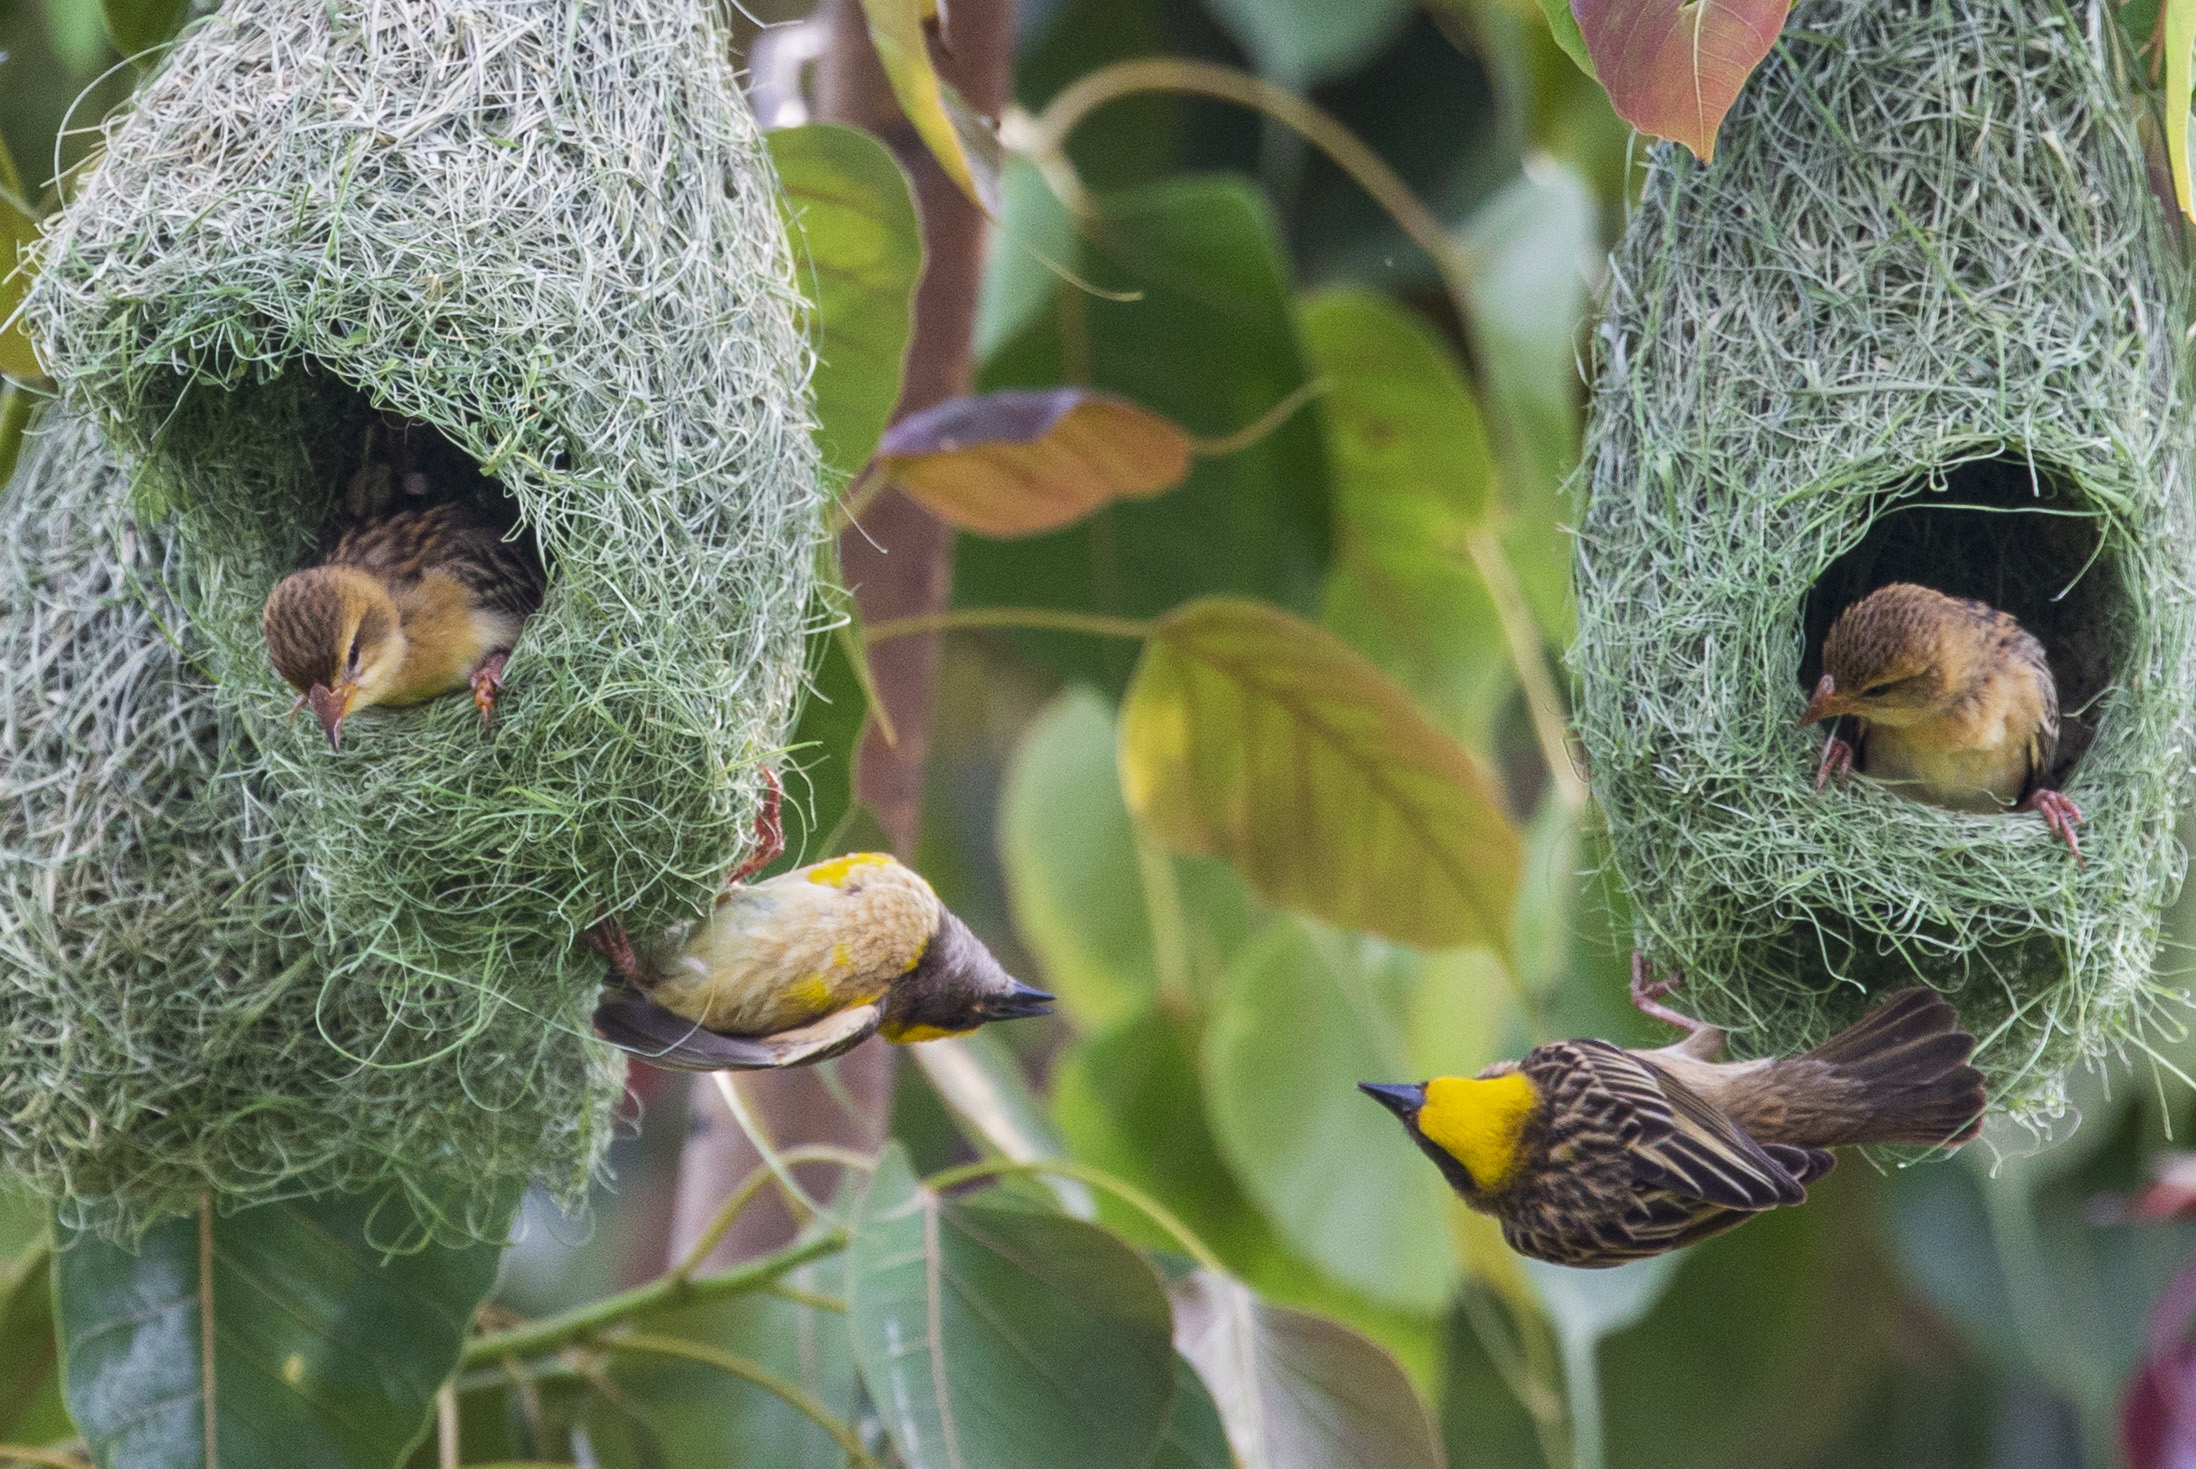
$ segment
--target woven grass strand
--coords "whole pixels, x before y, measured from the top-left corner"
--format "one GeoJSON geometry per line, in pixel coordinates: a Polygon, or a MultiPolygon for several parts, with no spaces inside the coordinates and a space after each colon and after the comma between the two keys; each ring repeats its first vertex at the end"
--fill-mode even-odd
{"type": "MultiPolygon", "coordinates": [[[[280,851],[281,882],[233,891],[211,946],[282,939],[305,1009],[284,1014],[323,1053],[306,1070],[385,1098],[418,1132],[377,1142],[381,1163],[336,1161],[366,1122],[331,1094],[325,1123],[294,1116],[283,1151],[222,1151],[233,1095],[188,1120],[214,1135],[191,1156],[232,1201],[294,1190],[300,1177],[443,1170],[560,1177],[595,1157],[608,1063],[571,1038],[524,1039],[513,1016],[579,1032],[603,967],[575,935],[608,914],[642,932],[694,915],[750,843],[762,764],[781,752],[798,690],[823,492],[806,388],[812,363],[776,181],[707,4],[682,0],[576,7],[549,0],[337,4],[236,0],[190,29],[107,132],[102,155],[48,235],[29,317],[68,402],[95,415],[128,465],[133,508],[165,531],[171,595],[209,682],[198,695],[250,800],[230,814],[280,851]],[[550,593],[515,648],[491,739],[463,697],[353,718],[334,757],[268,665],[258,615],[272,584],[327,542],[370,423],[386,413],[431,426],[507,491],[550,566],[550,593]]],[[[77,1093],[160,1044],[131,1022],[84,1023],[57,1078],[77,1093]]],[[[268,993],[215,981],[218,966],[167,1001],[241,1021],[268,993]]],[[[209,740],[205,727],[165,714],[136,730],[137,748],[163,757],[209,740]]],[[[29,1129],[41,1186],[80,1194],[43,1129],[29,1129]]],[[[131,1210],[172,1206],[177,1169],[158,1183],[116,1181],[131,1210]]],[[[112,983],[83,968],[44,961],[18,988],[112,983]]],[[[141,1113],[90,1100],[83,1130],[129,1126],[141,1113]]]]}
{"type": "Polygon", "coordinates": [[[1634,896],[1639,947],[1688,976],[1684,996],[1754,1053],[1788,1053],[1820,1040],[1884,989],[1920,979],[1950,993],[1977,1034],[1997,1105],[2030,1117],[2059,1111],[2069,1064],[2138,1041],[2164,990],[2154,975],[2161,915],[2184,875],[2174,822],[2189,793],[2192,741],[2192,523],[2185,276],[2149,188],[2115,22],[2098,7],[2039,0],[1801,0],[1780,43],[1724,124],[1713,166],[1660,146],[1613,266],[1585,466],[1588,494],[1577,554],[1579,724],[1617,868],[1634,896]],[[2059,655],[2092,665],[2097,695],[2071,711],[2088,746],[2066,778],[2088,819],[2080,868],[2034,817],[1946,814],[1860,780],[1818,796],[1811,785],[1823,730],[1795,731],[1809,661],[1808,594],[1821,578],[1924,522],[1888,521],[1993,477],[2013,509],[2064,511],[2021,518],[2025,543],[2075,546],[2047,569],[2062,585],[2017,589],[2058,626],[2059,655]],[[2060,499],[2022,501],[2030,468],[2060,499]]]}

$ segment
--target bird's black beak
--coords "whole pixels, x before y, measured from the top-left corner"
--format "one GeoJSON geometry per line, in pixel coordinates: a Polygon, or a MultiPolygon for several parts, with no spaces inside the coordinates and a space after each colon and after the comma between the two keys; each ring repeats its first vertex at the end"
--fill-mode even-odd
{"type": "Polygon", "coordinates": [[[1055,996],[1017,981],[1005,995],[990,999],[986,1002],[985,1009],[989,1017],[996,1019],[1008,1019],[1040,1016],[1050,1013],[1055,996]]]}
{"type": "Polygon", "coordinates": [[[1839,693],[1834,678],[1826,673],[1821,678],[1797,727],[1803,728],[1822,719],[1836,717],[1848,712],[1846,702],[1839,693]]]}
{"type": "Polygon", "coordinates": [[[1422,1084],[1390,1083],[1358,1083],[1359,1090],[1378,1101],[1407,1123],[1414,1119],[1424,1102],[1425,1088],[1422,1084]]]}

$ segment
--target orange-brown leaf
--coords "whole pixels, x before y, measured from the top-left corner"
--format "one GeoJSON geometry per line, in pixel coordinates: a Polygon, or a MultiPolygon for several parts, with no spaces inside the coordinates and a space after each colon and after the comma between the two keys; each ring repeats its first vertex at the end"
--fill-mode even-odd
{"type": "Polygon", "coordinates": [[[1774,44],[1785,22],[1790,0],[1572,0],[1572,8],[1599,78],[1618,114],[1642,132],[1683,143],[1705,161],[1713,156],[1718,127],[1749,76],[1774,44]]]}

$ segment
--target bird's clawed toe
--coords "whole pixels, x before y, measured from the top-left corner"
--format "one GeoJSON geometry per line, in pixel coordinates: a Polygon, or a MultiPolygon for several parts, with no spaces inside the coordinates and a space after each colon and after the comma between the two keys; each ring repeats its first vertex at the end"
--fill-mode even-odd
{"type": "Polygon", "coordinates": [[[481,713],[483,735],[489,732],[496,700],[504,682],[504,671],[508,661],[508,653],[500,651],[489,654],[469,678],[475,704],[481,713]]]}
{"type": "Polygon", "coordinates": [[[1661,1003],[1663,997],[1673,992],[1681,984],[1681,976],[1674,973],[1657,980],[1651,979],[1647,962],[1642,952],[1634,951],[1631,962],[1630,998],[1635,1007],[1645,1015],[1672,1025],[1692,1035],[1710,1028],[1706,1023],[1683,1014],[1661,1003]]]}
{"type": "Polygon", "coordinates": [[[782,786],[774,770],[763,766],[762,773],[765,784],[765,792],[755,823],[756,845],[747,858],[726,877],[724,887],[729,889],[777,859],[785,848],[782,814],[782,786]]]}
{"type": "Polygon", "coordinates": [[[1832,780],[1842,778],[1851,772],[1854,762],[1854,751],[1852,745],[1834,732],[1825,743],[1815,779],[1815,788],[1818,793],[1832,780]]]}
{"type": "Polygon", "coordinates": [[[629,984],[638,985],[642,968],[636,952],[621,922],[612,918],[602,920],[584,932],[583,939],[605,958],[619,977],[629,984]]]}
{"type": "Polygon", "coordinates": [[[2080,866],[2084,862],[2075,830],[2085,819],[2076,804],[2061,792],[2049,789],[2037,789],[2015,808],[2018,812],[2034,812],[2040,815],[2052,832],[2065,842],[2080,866]]]}

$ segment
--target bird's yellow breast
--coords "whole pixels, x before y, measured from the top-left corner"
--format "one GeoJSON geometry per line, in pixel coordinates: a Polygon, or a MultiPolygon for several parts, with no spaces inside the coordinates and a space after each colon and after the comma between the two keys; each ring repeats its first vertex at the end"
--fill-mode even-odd
{"type": "Polygon", "coordinates": [[[1485,1192],[1498,1192],[1510,1181],[1520,1157],[1520,1142],[1526,1123],[1540,1103],[1538,1089],[1522,1072],[1484,1079],[1440,1078],[1428,1083],[1417,1121],[1420,1132],[1466,1167],[1475,1183],[1485,1192]]]}

